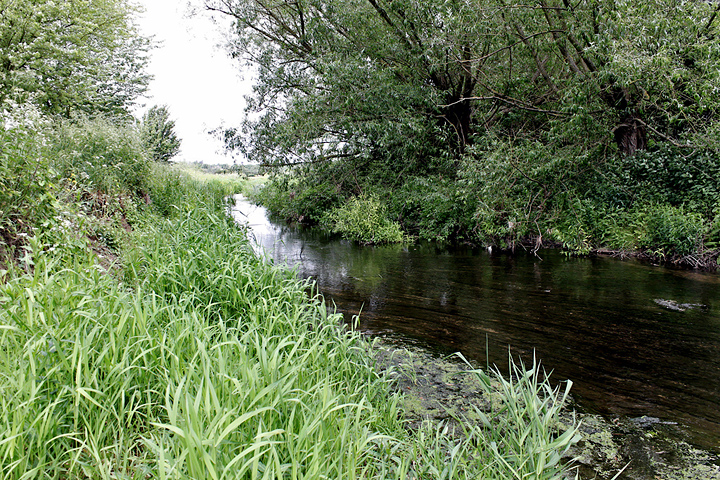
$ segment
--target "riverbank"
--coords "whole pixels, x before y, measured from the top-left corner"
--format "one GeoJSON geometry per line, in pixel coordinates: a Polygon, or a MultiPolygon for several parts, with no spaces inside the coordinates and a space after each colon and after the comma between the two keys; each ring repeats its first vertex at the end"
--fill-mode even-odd
{"type": "MultiPolygon", "coordinates": [[[[615,416],[610,418],[582,411],[572,402],[562,414],[562,421],[567,423],[578,422],[581,439],[563,457],[563,461],[575,466],[581,478],[632,480],[705,480],[720,479],[720,458],[717,454],[697,448],[688,443],[686,428],[673,422],[646,416],[632,418],[615,416]]],[[[463,430],[456,420],[466,418],[472,421],[478,421],[476,410],[488,412],[497,408],[496,399],[482,393],[483,389],[467,371],[472,368],[457,357],[442,357],[419,348],[400,344],[390,339],[381,339],[376,343],[375,356],[382,370],[388,371],[395,381],[394,388],[403,395],[401,406],[406,413],[410,429],[420,429],[425,421],[435,424],[449,421],[454,435],[463,436],[463,430]]]]}
{"type": "MultiPolygon", "coordinates": [[[[547,157],[525,172],[521,166],[477,159],[465,159],[445,173],[430,172],[425,175],[378,175],[368,172],[344,171],[348,166],[320,164],[305,170],[278,170],[265,185],[251,194],[253,199],[287,221],[321,226],[357,243],[405,242],[411,238],[453,245],[467,245],[508,252],[556,245],[572,255],[585,256],[606,253],[636,257],[674,267],[717,270],[720,257],[720,217],[717,182],[711,181],[720,165],[715,155],[695,157],[681,168],[690,170],[680,175],[694,186],[686,189],[673,173],[660,168],[648,180],[644,171],[654,153],[639,153],[631,157],[586,158],[581,164],[562,165],[566,159],[547,157]],[[627,179],[628,169],[640,176],[636,179],[627,179]]],[[[684,162],[676,152],[664,161],[684,162]]]]}
{"type": "Polygon", "coordinates": [[[712,272],[716,272],[720,267],[720,250],[709,251],[698,254],[680,256],[676,255],[668,257],[655,254],[649,252],[637,251],[614,250],[605,248],[591,250],[590,255],[599,256],[606,256],[616,258],[622,260],[629,258],[635,258],[641,261],[670,268],[681,268],[698,270],[712,272]]]}
{"type": "MultiPolygon", "coordinates": [[[[447,437],[442,430],[407,430],[398,392],[392,392],[390,373],[378,369],[362,335],[346,328],[338,314],[332,314],[309,282],[298,280],[292,272],[262,260],[251,250],[246,231],[227,216],[224,199],[230,192],[223,185],[195,183],[177,172],[157,167],[148,201],[128,198],[124,208],[138,208],[132,215],[120,209],[112,219],[99,209],[75,215],[69,210],[49,232],[37,227],[34,236],[24,237],[24,255],[11,258],[0,279],[0,397],[0,469],[4,478],[17,479],[42,475],[58,478],[399,478],[503,478],[532,470],[540,478],[556,478],[563,470],[554,460],[574,439],[573,431],[558,439],[557,421],[535,425],[543,448],[518,451],[499,434],[521,430],[499,416],[500,424],[464,425],[472,435],[464,440],[447,437]],[[86,225],[104,225],[101,231],[87,229],[86,225]],[[129,228],[113,228],[124,220],[129,228]]],[[[528,389],[533,402],[543,402],[528,389]]]]}

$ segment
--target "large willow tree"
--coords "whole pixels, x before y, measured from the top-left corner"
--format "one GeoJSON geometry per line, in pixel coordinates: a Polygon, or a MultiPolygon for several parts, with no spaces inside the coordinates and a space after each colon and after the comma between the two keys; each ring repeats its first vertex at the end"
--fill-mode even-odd
{"type": "Polygon", "coordinates": [[[267,163],[304,163],[336,158],[354,159],[383,156],[401,163],[441,156],[456,157],[488,132],[505,138],[530,137],[543,141],[615,148],[627,154],[646,148],[649,141],[703,147],[716,139],[720,63],[718,3],[689,0],[618,1],[614,0],[535,0],[527,2],[487,0],[205,0],[206,7],[234,18],[233,55],[254,63],[260,75],[249,108],[255,112],[242,130],[226,131],[229,145],[244,147],[249,157],[267,163]]]}

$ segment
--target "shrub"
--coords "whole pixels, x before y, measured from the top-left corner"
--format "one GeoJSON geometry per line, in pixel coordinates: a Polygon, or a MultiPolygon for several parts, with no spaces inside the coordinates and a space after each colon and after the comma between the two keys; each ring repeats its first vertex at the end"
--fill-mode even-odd
{"type": "Polygon", "coordinates": [[[716,152],[708,150],[702,151],[684,151],[675,147],[663,145],[653,150],[639,152],[632,156],[618,157],[621,174],[617,181],[629,187],[639,198],[660,203],[667,203],[674,206],[684,205],[709,217],[714,207],[720,199],[720,155],[716,152]]]}
{"type": "Polygon", "coordinates": [[[180,152],[181,142],[174,130],[176,121],[170,120],[168,106],[153,106],[147,111],[143,117],[140,132],[141,141],[149,156],[153,160],[157,162],[168,162],[180,152]]]}
{"type": "Polygon", "coordinates": [[[712,249],[720,249],[720,205],[715,210],[716,214],[711,224],[706,243],[705,247],[712,249]]]}
{"type": "Polygon", "coordinates": [[[116,125],[105,119],[80,117],[72,121],[65,121],[59,124],[50,140],[50,154],[61,176],[74,188],[87,192],[108,194],[122,192],[141,195],[146,189],[145,181],[149,173],[149,162],[140,141],[138,131],[130,125],[116,125]]]}
{"type": "Polygon", "coordinates": [[[340,205],[343,198],[336,186],[329,182],[321,180],[315,176],[310,176],[290,174],[279,174],[274,177],[253,195],[253,200],[260,203],[273,213],[289,221],[299,221],[305,223],[317,223],[329,212],[340,205]]]}
{"type": "Polygon", "coordinates": [[[362,195],[358,197],[353,197],[344,205],[332,211],[323,218],[322,224],[334,232],[342,234],[344,238],[364,244],[400,243],[406,240],[399,224],[387,218],[386,208],[377,197],[362,195]]]}
{"type": "Polygon", "coordinates": [[[32,111],[25,111],[18,109],[0,119],[0,263],[12,255],[14,250],[25,244],[24,239],[33,232],[33,228],[45,220],[54,216],[56,212],[55,198],[57,187],[54,174],[51,170],[47,159],[43,154],[44,135],[42,123],[34,116],[32,111]]]}
{"type": "Polygon", "coordinates": [[[700,214],[688,212],[682,206],[678,207],[663,205],[651,206],[644,214],[647,220],[645,234],[640,240],[640,246],[648,249],[661,256],[672,255],[687,255],[697,252],[700,248],[705,230],[704,220],[700,214]]]}
{"type": "Polygon", "coordinates": [[[443,242],[469,239],[474,223],[474,213],[477,206],[476,198],[468,192],[462,183],[443,178],[411,177],[405,181],[397,191],[387,191],[383,198],[389,198],[391,217],[400,219],[405,230],[417,235],[421,238],[443,242]]]}
{"type": "Polygon", "coordinates": [[[481,241],[505,248],[513,248],[522,241],[534,236],[542,238],[558,215],[558,206],[572,197],[570,183],[587,164],[588,158],[580,154],[579,149],[572,146],[562,148],[533,140],[519,140],[515,142],[485,140],[487,141],[470,149],[459,174],[459,182],[463,187],[477,196],[475,216],[477,234],[481,241]]]}

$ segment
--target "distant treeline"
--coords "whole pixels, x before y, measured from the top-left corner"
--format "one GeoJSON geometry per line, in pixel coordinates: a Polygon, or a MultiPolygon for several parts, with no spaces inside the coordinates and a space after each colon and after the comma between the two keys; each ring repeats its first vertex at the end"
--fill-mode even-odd
{"type": "Polygon", "coordinates": [[[258,164],[236,164],[232,165],[222,164],[207,164],[200,162],[191,162],[189,165],[203,172],[211,174],[237,174],[249,177],[264,175],[266,172],[266,168],[258,164]]]}

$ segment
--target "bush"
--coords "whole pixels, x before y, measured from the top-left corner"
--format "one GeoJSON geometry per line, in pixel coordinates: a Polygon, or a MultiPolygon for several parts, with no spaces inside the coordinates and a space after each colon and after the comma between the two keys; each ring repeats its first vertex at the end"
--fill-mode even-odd
{"type": "Polygon", "coordinates": [[[705,247],[712,249],[720,249],[720,205],[715,210],[716,214],[711,224],[709,232],[706,243],[705,247]]]}
{"type": "Polygon", "coordinates": [[[397,191],[386,191],[382,198],[388,198],[390,203],[389,209],[390,217],[400,219],[405,230],[413,233],[424,239],[443,242],[450,241],[469,240],[474,224],[474,215],[477,204],[476,199],[473,195],[468,195],[467,191],[461,183],[446,179],[430,177],[411,177],[405,181],[397,191]]]}
{"type": "Polygon", "coordinates": [[[4,118],[0,118],[0,263],[12,256],[17,248],[25,244],[25,239],[33,233],[33,228],[55,215],[57,209],[55,199],[57,188],[54,175],[47,159],[43,154],[43,146],[45,139],[41,122],[30,112],[17,110],[4,118]]]}
{"type": "Polygon", "coordinates": [[[196,177],[192,171],[178,169],[177,167],[165,164],[155,163],[150,166],[150,173],[146,181],[148,192],[148,200],[152,211],[164,217],[169,218],[205,205],[224,205],[228,198],[238,192],[240,184],[236,181],[228,181],[222,178],[215,178],[211,175],[196,177]]]}
{"type": "Polygon", "coordinates": [[[676,207],[664,205],[650,207],[645,214],[647,219],[645,235],[640,239],[640,246],[649,249],[660,256],[679,255],[688,255],[699,251],[705,231],[704,221],[700,214],[688,212],[682,207],[676,207]]]}
{"type": "Polygon", "coordinates": [[[289,221],[297,221],[311,224],[318,223],[327,213],[340,205],[343,199],[336,186],[329,182],[320,180],[317,176],[310,176],[286,174],[281,174],[275,176],[268,182],[253,196],[253,200],[261,204],[274,214],[279,216],[289,221]]]}
{"type": "Polygon", "coordinates": [[[73,121],[65,121],[59,124],[50,140],[50,154],[59,173],[71,187],[81,191],[106,194],[122,192],[141,196],[147,189],[145,182],[150,171],[149,162],[140,141],[138,131],[130,125],[117,125],[101,118],[89,119],[81,116],[73,121]]]}
{"type": "Polygon", "coordinates": [[[639,152],[632,156],[626,156],[618,158],[623,176],[617,180],[632,189],[638,198],[659,203],[667,203],[674,206],[684,205],[709,217],[712,210],[720,199],[720,155],[716,152],[708,150],[702,151],[686,151],[670,146],[661,146],[653,150],[639,152]]]}
{"type": "Polygon", "coordinates": [[[143,117],[140,132],[141,141],[149,156],[153,160],[157,162],[168,162],[180,152],[181,142],[174,130],[176,121],[170,120],[167,106],[153,106],[147,111],[143,117]]]}
{"type": "Polygon", "coordinates": [[[350,199],[346,204],[332,211],[326,215],[322,222],[325,227],[336,233],[340,233],[344,238],[364,244],[400,243],[406,240],[399,224],[390,220],[387,216],[386,208],[377,197],[361,195],[350,199]]]}

